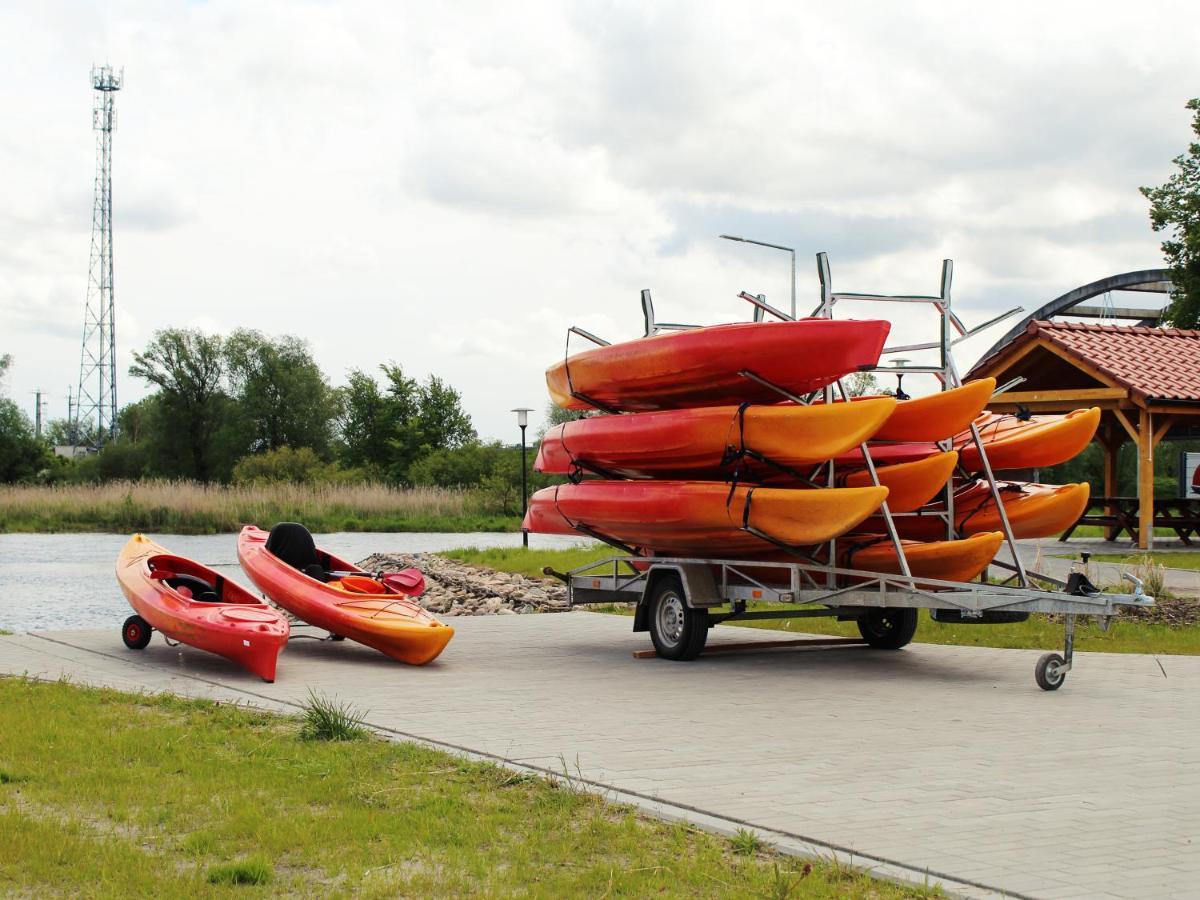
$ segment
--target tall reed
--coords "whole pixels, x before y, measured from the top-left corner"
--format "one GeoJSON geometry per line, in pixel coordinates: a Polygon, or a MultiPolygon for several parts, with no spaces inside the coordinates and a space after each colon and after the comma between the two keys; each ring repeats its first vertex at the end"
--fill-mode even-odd
{"type": "Polygon", "coordinates": [[[125,532],[215,533],[237,531],[246,523],[266,527],[277,521],[300,521],[319,531],[514,530],[520,526],[515,520],[490,514],[485,499],[472,492],[435,488],[401,489],[375,483],[319,485],[284,483],[237,486],[209,485],[186,481],[149,480],[88,485],[34,486],[12,485],[0,486],[0,532],[108,531],[125,532]]]}

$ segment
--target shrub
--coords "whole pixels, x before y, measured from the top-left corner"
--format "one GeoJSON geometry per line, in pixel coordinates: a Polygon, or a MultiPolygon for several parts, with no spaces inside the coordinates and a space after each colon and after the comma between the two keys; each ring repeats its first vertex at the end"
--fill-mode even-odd
{"type": "Polygon", "coordinates": [[[237,484],[258,484],[282,482],[293,483],[321,483],[338,480],[339,471],[336,465],[323,461],[310,447],[295,448],[284,446],[277,449],[242,457],[233,467],[232,480],[237,484]]]}

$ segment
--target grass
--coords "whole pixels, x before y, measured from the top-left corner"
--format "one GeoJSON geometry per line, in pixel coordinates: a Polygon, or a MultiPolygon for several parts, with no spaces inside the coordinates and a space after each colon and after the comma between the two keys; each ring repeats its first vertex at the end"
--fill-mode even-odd
{"type": "Polygon", "coordinates": [[[781,858],[763,847],[743,856],[729,840],[687,826],[644,818],[628,807],[611,804],[564,778],[533,777],[414,745],[370,738],[352,742],[302,741],[299,722],[227,705],[9,678],[0,681],[0,769],[13,777],[0,784],[0,895],[47,895],[213,897],[271,894],[394,896],[500,895],[563,896],[762,896],[886,898],[923,896],[926,892],[876,880],[843,865],[781,858]]]}
{"type": "Polygon", "coordinates": [[[490,514],[477,493],[434,488],[397,489],[378,484],[312,485],[284,483],[263,485],[229,486],[173,481],[141,481],[85,485],[43,486],[8,485],[0,487],[0,532],[66,532],[93,531],[126,533],[136,531],[185,534],[209,534],[235,532],[248,522],[265,526],[281,521],[301,521],[316,532],[353,531],[401,532],[406,531],[518,531],[519,519],[490,514]]]}
{"type": "MultiPolygon", "coordinates": [[[[1155,565],[1179,569],[1200,570],[1200,551],[1165,551],[1148,554],[1155,565]]],[[[1089,556],[1091,561],[1123,564],[1133,566],[1141,565],[1145,552],[1138,552],[1133,554],[1117,553],[1093,553],[1089,556]]],[[[1077,558],[1078,553],[1073,555],[1061,555],[1061,558],[1077,558]]]]}
{"type": "Polygon", "coordinates": [[[369,733],[362,725],[362,715],[350,705],[341,703],[334,699],[315,693],[310,689],[308,699],[303,710],[303,723],[300,733],[301,738],[308,740],[337,741],[350,741],[366,738],[369,733]]]}
{"type": "MultiPolygon", "coordinates": [[[[1076,649],[1106,652],[1200,655],[1200,626],[1175,626],[1131,620],[1114,621],[1106,633],[1092,619],[1079,619],[1076,628],[1076,649]]],[[[916,641],[936,644],[1029,649],[1058,649],[1063,641],[1062,624],[1045,616],[1036,615],[1024,622],[992,625],[946,624],[934,622],[927,611],[922,611],[916,641]]],[[[608,547],[578,549],[525,551],[519,548],[500,550],[457,550],[445,554],[461,561],[529,575],[540,575],[541,567],[547,565],[561,571],[589,562],[620,554],[608,547]]],[[[834,636],[859,636],[855,622],[839,622],[831,618],[798,618],[728,624],[740,627],[755,627],[834,636]]],[[[632,615],[632,608],[614,606],[586,607],[591,611],[632,615]]],[[[752,603],[751,608],[789,608],[752,603]]]]}
{"type": "Polygon", "coordinates": [[[465,548],[443,551],[441,555],[468,564],[540,578],[545,577],[542,571],[547,565],[561,572],[616,555],[625,555],[605,545],[552,550],[536,550],[521,548],[465,548]]]}

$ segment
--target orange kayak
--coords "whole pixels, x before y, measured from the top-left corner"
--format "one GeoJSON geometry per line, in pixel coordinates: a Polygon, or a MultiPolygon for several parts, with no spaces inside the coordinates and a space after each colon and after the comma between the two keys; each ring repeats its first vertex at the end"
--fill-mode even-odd
{"type": "MultiPolygon", "coordinates": [[[[951,581],[967,582],[978,576],[993,560],[1003,541],[1002,532],[981,532],[960,540],[922,542],[903,540],[902,544],[912,576],[951,581]]],[[[840,555],[844,567],[891,574],[900,574],[899,561],[891,540],[885,536],[850,535],[841,540],[848,546],[840,555]]]]}
{"type": "MultiPolygon", "coordinates": [[[[945,486],[952,474],[958,459],[958,453],[952,452],[938,453],[921,460],[889,466],[878,466],[876,470],[881,484],[888,487],[888,508],[893,513],[913,511],[931,501],[945,486]]],[[[869,473],[865,468],[837,476],[837,484],[848,487],[866,486],[872,484],[869,473]]]]}
{"type": "Polygon", "coordinates": [[[307,531],[293,523],[281,523],[270,534],[254,526],[246,526],[240,533],[237,546],[239,562],[254,583],[275,603],[309,624],[373,648],[401,662],[420,666],[438,657],[455,633],[389,581],[388,576],[379,581],[350,563],[316,547],[307,531]]]}
{"type": "Polygon", "coordinates": [[[831,458],[867,440],[885,421],[897,404],[893,398],[882,397],[858,403],[804,406],[789,403],[745,407],[723,406],[617,415],[601,415],[569,422],[551,428],[543,437],[534,466],[540,473],[567,474],[578,466],[627,477],[721,478],[727,475],[733,463],[751,458],[730,459],[726,451],[747,451],[791,468],[811,465],[831,458]]]}
{"type": "Polygon", "coordinates": [[[917,398],[899,402],[888,421],[876,433],[873,439],[881,441],[934,441],[946,439],[967,428],[986,406],[995,389],[995,378],[984,378],[964,384],[960,387],[917,398]]]}
{"type": "Polygon", "coordinates": [[[713,482],[663,481],[589,481],[544,488],[533,495],[522,528],[535,533],[569,534],[592,533],[662,555],[725,557],[768,551],[779,544],[791,546],[819,543],[852,529],[875,510],[887,495],[887,487],[866,487],[807,490],[739,485],[732,489],[726,484],[713,482]],[[750,532],[744,525],[771,537],[769,541],[750,532]]]}
{"type": "Polygon", "coordinates": [[[148,644],[153,630],[161,631],[168,638],[226,658],[268,682],[275,680],[277,657],[288,641],[289,626],[285,617],[253,594],[202,564],[173,554],[143,535],[136,533],[119,553],[116,570],[117,581],[136,614],[125,621],[122,634],[127,647],[140,650],[148,644]]]}
{"type": "MultiPolygon", "coordinates": [[[[1092,440],[1100,423],[1101,409],[1094,407],[1074,411],[1065,415],[1033,416],[1024,421],[1013,414],[986,413],[975,420],[993,470],[1045,467],[1065,462],[1082,452],[1092,440]]],[[[969,433],[955,437],[955,446],[959,447],[963,467],[972,473],[983,470],[980,455],[969,433]]]]}
{"type": "MultiPolygon", "coordinates": [[[[912,576],[949,581],[969,581],[979,575],[993,560],[1003,541],[1001,532],[978,534],[959,540],[925,542],[901,540],[912,576]]],[[[838,537],[837,550],[840,567],[889,574],[900,574],[899,560],[890,539],[884,535],[853,533],[838,537]]],[[[781,578],[781,570],[755,569],[752,564],[743,569],[739,566],[739,570],[750,576],[769,582],[781,578]]],[[[785,552],[778,551],[756,556],[752,559],[776,562],[796,562],[798,558],[785,552]]],[[[819,548],[807,548],[815,554],[820,552],[819,548]]]]}
{"type": "MultiPolygon", "coordinates": [[[[1065,462],[1082,452],[1094,436],[1100,422],[1100,408],[1077,410],[1067,414],[1034,416],[1024,420],[1015,415],[986,412],[975,420],[993,470],[1045,467],[1065,462]]],[[[879,464],[896,464],[924,458],[941,451],[937,444],[927,441],[890,444],[875,444],[871,446],[872,458],[879,464]]],[[[953,437],[953,447],[960,452],[960,465],[966,472],[980,472],[983,468],[978,450],[969,431],[964,429],[953,437]]],[[[853,453],[839,455],[838,462],[853,465],[860,462],[860,457],[853,453]]]]}
{"type": "Polygon", "coordinates": [[[746,403],[772,403],[782,399],[776,392],[739,373],[747,370],[793,394],[806,394],[826,386],[842,376],[876,364],[891,325],[883,320],[834,320],[821,318],[782,322],[729,324],[664,333],[582,352],[552,366],[545,374],[552,399],[560,407],[583,410],[598,407],[627,411],[641,411],[746,403]]]}
{"type": "MultiPolygon", "coordinates": [[[[1033,538],[1055,536],[1074,524],[1087,508],[1090,491],[1088,483],[1049,485],[1033,483],[1004,482],[999,485],[1004,508],[1016,538],[1033,538]]],[[[955,521],[958,532],[964,536],[1001,530],[1001,520],[987,483],[983,481],[974,481],[955,492],[955,521]]],[[[923,540],[936,540],[944,535],[944,521],[928,514],[942,508],[939,503],[924,507],[917,515],[896,517],[895,522],[901,537],[923,540]]],[[[884,531],[882,519],[872,518],[866,524],[863,530],[884,531]]]]}

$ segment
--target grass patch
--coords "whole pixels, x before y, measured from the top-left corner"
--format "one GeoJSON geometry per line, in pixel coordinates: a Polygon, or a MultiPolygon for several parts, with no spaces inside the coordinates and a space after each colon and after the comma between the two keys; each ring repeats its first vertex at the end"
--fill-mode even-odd
{"type": "Polygon", "coordinates": [[[300,734],[304,740],[335,741],[346,741],[359,740],[368,736],[368,731],[362,725],[363,716],[349,704],[340,703],[336,699],[317,694],[310,689],[303,713],[303,724],[300,734]]]}
{"type": "MultiPolygon", "coordinates": [[[[1200,570],[1200,551],[1165,551],[1148,554],[1153,564],[1176,569],[1200,570]]],[[[1118,553],[1090,553],[1090,561],[1122,564],[1130,566],[1136,566],[1141,565],[1146,554],[1140,551],[1132,554],[1118,553]]],[[[1076,559],[1078,554],[1065,555],[1059,555],[1059,558],[1076,559]]]]}
{"type": "Polygon", "coordinates": [[[731,847],[734,853],[743,856],[752,856],[763,851],[766,846],[757,833],[749,829],[739,828],[730,840],[731,847]]]}
{"type": "Polygon", "coordinates": [[[248,522],[266,526],[278,521],[302,521],[315,532],[366,531],[393,532],[423,532],[518,531],[519,518],[491,514],[487,499],[477,492],[429,488],[398,489],[378,484],[314,485],[284,483],[240,486],[208,485],[193,482],[149,480],[88,485],[38,486],[7,485],[0,487],[0,532],[127,532],[140,531],[183,534],[210,534],[236,532],[248,522]]]}
{"type": "Polygon", "coordinates": [[[260,859],[252,859],[209,867],[206,873],[206,880],[209,884],[220,885],[266,885],[272,880],[273,870],[271,866],[260,859]]]}
{"type": "Polygon", "coordinates": [[[885,898],[922,896],[925,892],[871,879],[860,871],[828,863],[735,854],[728,840],[689,827],[645,818],[558,779],[533,777],[410,744],[371,739],[352,742],[303,742],[299,722],[224,704],[141,695],[0,677],[0,768],[19,758],[26,781],[0,789],[0,894],[124,896],[133,884],[140,895],[170,897],[226,896],[269,878],[265,891],[273,895],[455,896],[468,894],[554,896],[764,896],[885,898]]]}
{"type": "Polygon", "coordinates": [[[465,563],[537,578],[546,578],[542,571],[543,567],[549,566],[561,572],[617,555],[624,555],[605,544],[594,546],[549,550],[540,550],[521,548],[466,548],[444,551],[440,555],[465,563]]]}

